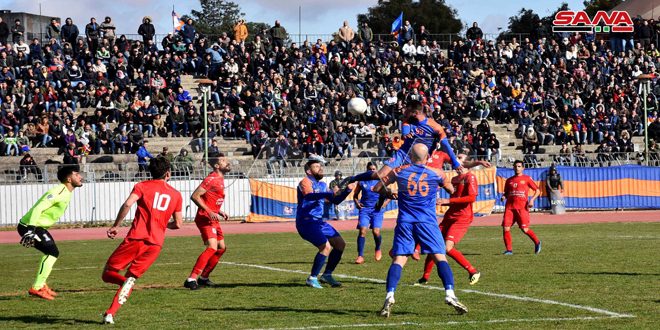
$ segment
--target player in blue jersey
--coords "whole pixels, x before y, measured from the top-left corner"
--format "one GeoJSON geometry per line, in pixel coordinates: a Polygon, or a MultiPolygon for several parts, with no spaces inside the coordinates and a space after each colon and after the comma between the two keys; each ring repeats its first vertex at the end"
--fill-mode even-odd
{"type": "Polygon", "coordinates": [[[398,199],[399,211],[394,235],[392,251],[394,257],[388,272],[386,285],[387,293],[383,307],[380,312],[380,316],[389,317],[392,307],[395,302],[394,293],[401,276],[402,270],[409,256],[413,254],[415,246],[415,242],[419,242],[423,253],[431,254],[435,262],[446,293],[445,302],[454,308],[460,314],[468,313],[467,307],[458,301],[454,291],[454,282],[452,272],[445,255],[445,247],[443,238],[437,223],[435,211],[438,187],[443,187],[448,193],[452,194],[454,190],[451,182],[444,180],[444,175],[441,171],[426,166],[428,155],[428,147],[423,144],[416,144],[412,147],[410,158],[412,163],[399,167],[392,171],[384,181],[387,184],[396,182],[398,186],[397,192],[391,194],[391,199],[398,199]]]}
{"type": "Polygon", "coordinates": [[[322,160],[313,158],[305,164],[306,177],[300,182],[297,188],[297,198],[296,229],[301,237],[319,249],[315,257],[310,275],[306,281],[306,285],[319,289],[323,288],[319,282],[319,274],[324,264],[328,260],[324,273],[320,277],[320,282],[329,284],[333,287],[340,287],[341,283],[333,278],[332,273],[340,261],[345,247],[345,242],[338,232],[329,224],[323,220],[324,206],[326,199],[336,205],[340,203],[350,194],[354,185],[340,185],[336,195],[328,189],[327,184],[321,181],[323,177],[323,169],[322,160]]]}
{"type": "MultiPolygon", "coordinates": [[[[388,176],[393,169],[405,164],[410,164],[409,152],[414,145],[418,144],[422,144],[427,147],[427,150],[434,150],[436,142],[439,141],[450,157],[454,169],[458,169],[462,168],[456,157],[444,131],[443,127],[432,119],[426,116],[422,103],[415,100],[407,102],[401,134],[404,139],[404,143],[379,171],[368,171],[345,179],[347,182],[379,180],[388,176]]],[[[374,191],[381,192],[383,188],[382,183],[379,183],[374,187],[374,191]]],[[[382,202],[382,197],[378,204],[377,209],[380,209],[382,202]]]]}
{"type": "MultiPolygon", "coordinates": [[[[381,181],[372,179],[371,181],[362,181],[356,187],[353,195],[353,199],[357,208],[359,209],[359,213],[357,229],[359,229],[359,233],[357,238],[358,256],[355,261],[356,265],[364,263],[364,250],[366,238],[366,234],[369,228],[371,228],[375,244],[375,253],[374,257],[376,261],[380,261],[382,257],[381,247],[382,238],[380,232],[383,221],[384,206],[388,203],[388,199],[380,210],[376,210],[376,205],[379,199],[380,194],[372,190],[375,185],[381,181]]],[[[376,165],[370,161],[367,165],[367,171],[376,171],[376,165]]]]}

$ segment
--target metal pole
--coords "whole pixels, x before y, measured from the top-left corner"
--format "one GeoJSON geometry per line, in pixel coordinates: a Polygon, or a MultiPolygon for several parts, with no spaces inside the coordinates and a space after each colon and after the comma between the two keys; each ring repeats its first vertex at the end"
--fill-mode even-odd
{"type": "Polygon", "coordinates": [[[301,37],[302,37],[301,34],[301,6],[299,6],[299,32],[298,37],[299,35],[298,40],[299,38],[298,43],[300,47],[301,42],[302,44],[301,37]]]}
{"type": "Polygon", "coordinates": [[[43,41],[43,36],[42,19],[42,9],[41,2],[39,2],[39,36],[38,34],[39,42],[42,43],[43,41]]]}
{"type": "Polygon", "coordinates": [[[207,167],[209,163],[208,158],[208,106],[207,108],[208,98],[207,93],[210,87],[206,86],[202,86],[203,96],[204,118],[204,142],[203,142],[205,166],[204,165],[205,170],[205,174],[207,174],[206,172],[208,167],[207,167]]]}
{"type": "Polygon", "coordinates": [[[650,80],[641,81],[643,92],[644,101],[643,99],[644,111],[644,132],[645,154],[646,166],[649,166],[650,162],[649,157],[649,152],[648,123],[648,110],[647,103],[648,93],[650,89],[650,80]]]}

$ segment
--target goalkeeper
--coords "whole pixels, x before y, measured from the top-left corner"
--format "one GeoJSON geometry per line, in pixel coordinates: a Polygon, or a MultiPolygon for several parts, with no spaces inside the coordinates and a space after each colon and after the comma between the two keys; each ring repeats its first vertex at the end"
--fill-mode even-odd
{"type": "Polygon", "coordinates": [[[79,166],[64,166],[57,171],[57,178],[62,183],[47,191],[21,219],[17,228],[18,233],[21,237],[20,243],[27,248],[33,247],[44,253],[39,265],[34,283],[28,292],[30,295],[52,301],[57,294],[47,286],[46,281],[59,255],[59,251],[52,236],[47,229],[57,222],[67,209],[74,189],[82,186],[82,177],[79,172],[79,166]]]}

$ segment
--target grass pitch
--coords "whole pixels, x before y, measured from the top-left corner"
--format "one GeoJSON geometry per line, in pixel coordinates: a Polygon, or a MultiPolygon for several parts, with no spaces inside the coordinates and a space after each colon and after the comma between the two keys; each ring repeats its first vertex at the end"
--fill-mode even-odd
{"type": "MultiPolygon", "coordinates": [[[[380,262],[373,262],[373,240],[367,236],[366,264],[354,265],[356,231],[342,233],[348,244],[343,260],[335,273],[353,276],[340,278],[344,284],[343,288],[318,290],[303,286],[316,249],[295,234],[269,234],[231,235],[226,238],[228,250],[212,276],[218,287],[191,291],[181,287],[203,246],[199,237],[167,238],[161,257],[139,281],[129,300],[114,318],[118,328],[219,328],[228,329],[285,328],[315,329],[356,327],[379,329],[388,327],[437,329],[443,327],[484,329],[542,328],[601,329],[605,328],[656,329],[660,321],[660,265],[657,254],[660,241],[660,223],[615,223],[609,224],[533,226],[543,243],[543,252],[534,256],[532,242],[518,231],[513,232],[514,256],[500,255],[503,248],[500,227],[473,227],[458,247],[482,273],[481,282],[469,287],[466,271],[450,260],[456,281],[457,295],[471,310],[467,315],[459,315],[443,303],[442,283],[434,273],[428,287],[409,286],[421,275],[422,262],[409,261],[404,271],[391,318],[383,319],[377,315],[384,298],[384,283],[389,263],[387,256],[380,262]]],[[[39,255],[36,250],[14,245],[0,245],[2,277],[0,284],[0,329],[43,328],[100,327],[101,314],[109,306],[116,288],[101,281],[100,274],[105,261],[120,241],[96,241],[58,242],[61,255],[48,282],[61,295],[51,302],[28,297],[26,292],[33,280],[39,255]]],[[[384,255],[390,247],[392,232],[384,233],[384,255]]]]}

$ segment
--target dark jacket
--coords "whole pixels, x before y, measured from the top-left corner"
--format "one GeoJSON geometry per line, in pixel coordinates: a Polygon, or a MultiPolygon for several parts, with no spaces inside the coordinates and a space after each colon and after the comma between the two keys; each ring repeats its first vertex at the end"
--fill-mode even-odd
{"type": "Polygon", "coordinates": [[[6,42],[10,32],[8,25],[3,21],[4,22],[0,22],[0,40],[6,42]]]}
{"type": "Polygon", "coordinates": [[[60,34],[61,34],[62,40],[66,41],[74,45],[79,35],[79,30],[78,28],[75,24],[67,25],[66,24],[62,26],[60,34]]]}
{"type": "Polygon", "coordinates": [[[140,25],[138,30],[138,34],[140,34],[143,38],[145,42],[148,40],[153,40],[153,38],[155,34],[155,29],[153,25],[153,24],[144,22],[140,25]]]}
{"type": "Polygon", "coordinates": [[[85,33],[88,39],[98,39],[100,36],[100,27],[98,23],[90,23],[86,25],[85,29],[85,33]]]}

